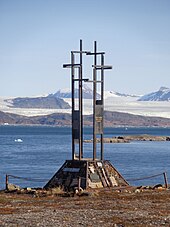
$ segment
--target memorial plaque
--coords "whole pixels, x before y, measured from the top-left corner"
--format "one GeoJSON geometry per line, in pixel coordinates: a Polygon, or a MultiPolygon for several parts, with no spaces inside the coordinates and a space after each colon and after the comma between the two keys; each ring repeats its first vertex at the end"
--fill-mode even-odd
{"type": "Polygon", "coordinates": [[[95,110],[96,112],[95,122],[96,130],[96,134],[103,134],[103,105],[102,100],[96,100],[95,110]]]}
{"type": "Polygon", "coordinates": [[[80,111],[78,110],[74,110],[73,115],[73,137],[75,140],[79,140],[80,138],[80,120],[79,119],[80,115],[80,111]]]}

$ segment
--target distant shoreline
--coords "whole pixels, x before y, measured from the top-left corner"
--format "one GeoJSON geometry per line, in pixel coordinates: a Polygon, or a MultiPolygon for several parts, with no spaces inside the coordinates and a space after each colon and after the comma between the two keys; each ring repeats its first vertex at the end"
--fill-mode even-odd
{"type": "MultiPolygon", "coordinates": [[[[123,136],[119,136],[108,138],[103,138],[103,142],[106,143],[129,143],[133,141],[170,141],[170,136],[155,136],[147,134],[143,134],[139,135],[133,135],[123,136]]],[[[91,143],[94,141],[92,140],[84,140],[85,143],[91,143]]],[[[101,141],[98,137],[97,139],[97,143],[99,143],[101,141]]]]}
{"type": "MultiPolygon", "coordinates": [[[[63,128],[63,127],[67,128],[71,128],[73,126],[69,125],[57,125],[41,124],[0,124],[0,127],[7,127],[11,126],[18,127],[42,127],[63,128]]],[[[114,126],[108,126],[104,127],[104,129],[109,128],[120,128],[124,129],[123,128],[127,131],[129,130],[127,129],[136,128],[146,128],[150,129],[155,128],[166,129],[170,129],[170,126],[128,126],[116,125],[114,126]]],[[[84,128],[92,128],[92,126],[86,125],[84,125],[84,128]]]]}

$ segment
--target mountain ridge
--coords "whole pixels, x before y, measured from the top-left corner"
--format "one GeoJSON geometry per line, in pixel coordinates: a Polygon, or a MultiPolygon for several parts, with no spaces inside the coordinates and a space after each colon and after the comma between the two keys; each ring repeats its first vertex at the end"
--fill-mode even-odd
{"type": "MultiPolygon", "coordinates": [[[[53,97],[60,98],[64,99],[62,98],[72,98],[71,89],[67,88],[63,89],[60,89],[56,92],[51,94],[50,93],[48,97],[53,97]]],[[[93,91],[89,86],[85,85],[83,85],[82,90],[83,94],[83,98],[86,99],[92,99],[93,97],[93,91]]],[[[75,90],[74,97],[77,98],[79,97],[79,92],[77,88],[75,88],[75,90]]],[[[100,99],[100,94],[97,93],[96,97],[98,98],[96,99],[100,99]]]]}
{"type": "Polygon", "coordinates": [[[160,87],[160,89],[158,91],[152,92],[142,96],[137,100],[139,101],[170,101],[170,88],[164,87],[160,87]]]}
{"type": "Polygon", "coordinates": [[[69,104],[62,99],[55,97],[50,97],[46,96],[48,97],[33,97],[35,98],[26,97],[20,98],[20,97],[12,99],[7,99],[3,101],[6,101],[8,103],[8,107],[13,108],[32,108],[47,109],[45,108],[52,109],[67,109],[71,108],[69,104]]]}
{"type": "MultiPolygon", "coordinates": [[[[168,118],[154,117],[148,117],[118,112],[104,111],[104,126],[107,127],[114,127],[118,126],[127,127],[170,127],[170,119],[168,118]]],[[[7,113],[0,111],[0,125],[38,125],[59,126],[71,126],[71,114],[65,113],[66,114],[60,113],[55,113],[48,115],[29,117],[15,114],[7,113]]],[[[91,126],[93,125],[92,121],[93,117],[93,115],[88,115],[83,117],[84,119],[84,125],[87,126],[91,126]]]]}
{"type": "MultiPolygon", "coordinates": [[[[165,87],[161,86],[159,90],[143,95],[132,94],[128,94],[115,91],[104,91],[104,97],[105,99],[114,97],[121,98],[136,98],[136,101],[170,101],[170,88],[165,87]]],[[[24,102],[28,103],[28,101],[34,101],[38,103],[38,101],[44,102],[44,108],[55,108],[55,104],[53,107],[45,107],[48,105],[45,103],[45,99],[46,99],[50,102],[55,100],[55,98],[57,102],[59,99],[60,103],[62,99],[72,98],[71,89],[67,88],[63,88],[65,89],[61,89],[57,90],[57,92],[49,94],[45,96],[44,95],[36,97],[19,97],[15,98],[5,99],[6,102],[12,102],[14,106],[24,108],[26,108],[24,102]]],[[[92,99],[93,97],[93,90],[85,84],[83,87],[83,99],[92,99]]],[[[78,90],[79,89],[75,88],[75,98],[78,98],[78,90]]],[[[101,98],[99,93],[97,93],[97,99],[101,98]]],[[[28,108],[32,108],[29,105],[28,106],[28,108]]],[[[41,108],[43,107],[39,107],[37,108],[41,108]]]]}
{"type": "MultiPolygon", "coordinates": [[[[166,118],[170,118],[170,102],[160,101],[138,101],[138,96],[134,95],[123,94],[114,92],[105,92],[104,97],[104,107],[105,111],[114,111],[127,113],[135,115],[146,116],[161,117],[166,118]]],[[[42,95],[44,96],[29,98],[30,97],[22,98],[0,98],[0,110],[5,112],[9,112],[15,114],[27,116],[31,117],[32,116],[37,116],[48,115],[54,113],[71,113],[71,98],[67,98],[61,99],[63,104],[62,106],[57,106],[55,102],[58,98],[46,96],[42,95]],[[13,101],[14,103],[16,105],[13,105],[13,101]]],[[[83,115],[87,115],[91,114],[93,110],[92,105],[93,104],[92,99],[83,99],[83,115]]],[[[167,92],[169,88],[161,87],[159,90],[167,92]]]]}
{"type": "MultiPolygon", "coordinates": [[[[170,101],[170,89],[162,86],[158,91],[151,92],[147,94],[143,95],[129,94],[122,93],[114,91],[104,91],[104,98],[110,98],[114,97],[121,98],[136,98],[137,101],[170,101]]],[[[64,98],[70,98],[72,97],[70,89],[61,89],[56,92],[56,93],[48,95],[51,97],[64,98]]],[[[92,99],[93,95],[93,90],[86,85],[83,88],[83,98],[86,99],[92,99]]],[[[78,98],[78,89],[75,89],[75,98],[78,98]]],[[[100,94],[97,94],[97,99],[100,99],[100,94]]]]}

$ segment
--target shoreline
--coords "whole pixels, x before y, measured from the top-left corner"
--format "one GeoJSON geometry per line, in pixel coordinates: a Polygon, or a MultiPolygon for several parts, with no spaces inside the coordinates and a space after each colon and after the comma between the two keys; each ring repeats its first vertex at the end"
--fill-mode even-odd
{"type": "MultiPolygon", "coordinates": [[[[133,135],[123,136],[119,136],[108,138],[103,138],[103,142],[106,143],[129,143],[135,141],[170,141],[170,136],[157,136],[146,134],[143,134],[139,135],[133,135]]],[[[91,140],[84,140],[85,143],[91,143],[93,142],[92,138],[91,140]]],[[[97,144],[98,143],[101,141],[98,137],[96,140],[97,144]]]]}
{"type": "MultiPolygon", "coordinates": [[[[1,124],[0,122],[0,128],[1,126],[6,127],[10,126],[19,127],[35,127],[33,126],[38,127],[43,127],[62,128],[66,127],[64,128],[70,128],[73,126],[69,125],[57,125],[41,124],[3,124],[5,123],[1,124]]],[[[118,125],[114,125],[116,126],[105,126],[104,129],[109,129],[107,128],[113,129],[111,128],[116,129],[116,128],[121,129],[126,129],[124,130],[128,131],[128,129],[140,128],[140,129],[144,128],[143,129],[170,129],[170,126],[139,126],[141,125],[137,126],[132,126],[126,125],[128,126],[124,125],[126,126],[118,125]]],[[[84,128],[92,128],[92,126],[88,125],[84,125],[84,128]]]]}

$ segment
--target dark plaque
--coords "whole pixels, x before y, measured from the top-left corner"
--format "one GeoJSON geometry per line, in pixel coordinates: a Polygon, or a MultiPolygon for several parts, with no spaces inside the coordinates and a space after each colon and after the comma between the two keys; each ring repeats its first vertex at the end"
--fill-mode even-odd
{"type": "Polygon", "coordinates": [[[96,114],[95,121],[96,130],[96,134],[103,134],[103,105],[102,100],[97,100],[96,103],[95,110],[96,114]]]}
{"type": "Polygon", "coordinates": [[[73,115],[73,138],[77,140],[78,139],[79,141],[80,137],[80,122],[79,118],[80,116],[80,111],[78,110],[74,110],[73,115]]]}

